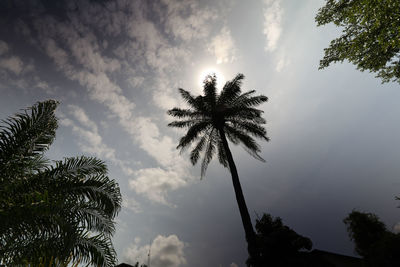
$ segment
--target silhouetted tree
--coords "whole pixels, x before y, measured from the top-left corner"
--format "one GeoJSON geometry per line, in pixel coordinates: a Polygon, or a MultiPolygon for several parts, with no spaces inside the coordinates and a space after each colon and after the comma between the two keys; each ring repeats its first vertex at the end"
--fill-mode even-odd
{"type": "Polygon", "coordinates": [[[352,211],[344,220],[344,222],[347,226],[347,230],[351,239],[355,244],[355,251],[364,258],[367,264],[372,267],[375,266],[389,267],[400,266],[400,235],[388,231],[384,223],[379,220],[377,215],[370,213],[365,213],[357,211],[352,211]]]}
{"type": "Polygon", "coordinates": [[[333,62],[342,62],[346,60],[356,65],[358,69],[362,71],[366,70],[377,73],[377,77],[381,78],[383,82],[395,81],[400,83],[400,0],[327,0],[325,5],[319,11],[315,18],[318,26],[331,23],[344,28],[342,36],[331,41],[329,48],[324,49],[325,53],[324,57],[320,62],[320,69],[327,67],[333,62]]]}
{"type": "Polygon", "coordinates": [[[281,218],[278,217],[274,218],[269,214],[264,213],[262,217],[257,219],[255,225],[258,242],[261,252],[261,259],[265,266],[277,266],[281,267],[290,266],[315,266],[310,264],[312,259],[307,254],[303,253],[306,250],[312,250],[312,243],[310,239],[297,234],[294,230],[283,224],[281,218]]]}
{"type": "Polygon", "coordinates": [[[219,162],[225,167],[228,167],[231,173],[233,185],[243,224],[248,245],[248,249],[253,261],[249,262],[250,266],[262,266],[256,262],[260,255],[257,250],[255,234],[252,225],[241,187],[237,170],[227,140],[228,139],[234,144],[243,144],[245,149],[253,156],[258,159],[264,161],[259,155],[260,148],[251,136],[263,139],[268,141],[265,128],[260,125],[267,123],[261,116],[262,111],[254,107],[267,101],[267,97],[262,95],[254,96],[255,90],[242,93],[240,88],[244,75],[239,73],[232,81],[228,81],[224,86],[220,94],[217,93],[216,86],[216,75],[208,75],[204,81],[204,95],[200,95],[196,97],[192,96],[189,92],[183,89],[179,89],[180,94],[190,107],[189,109],[174,108],[168,111],[168,114],[180,120],[172,122],[168,126],[182,128],[188,128],[187,133],[181,138],[177,148],[183,150],[196,141],[197,143],[190,154],[190,160],[194,166],[200,157],[200,153],[204,152],[204,155],[201,168],[201,176],[203,177],[208,165],[215,153],[218,153],[219,162]]]}
{"type": "Polygon", "coordinates": [[[120,209],[121,203],[121,196],[118,184],[107,176],[107,169],[105,163],[95,158],[85,157],[66,158],[52,165],[43,155],[55,138],[57,122],[54,112],[59,102],[50,100],[44,102],[40,102],[25,111],[7,119],[0,127],[0,263],[9,266],[16,266],[28,264],[48,266],[52,262],[64,263],[71,261],[94,264],[98,266],[115,266],[116,260],[116,254],[112,245],[111,237],[115,229],[113,220],[120,209]]]}

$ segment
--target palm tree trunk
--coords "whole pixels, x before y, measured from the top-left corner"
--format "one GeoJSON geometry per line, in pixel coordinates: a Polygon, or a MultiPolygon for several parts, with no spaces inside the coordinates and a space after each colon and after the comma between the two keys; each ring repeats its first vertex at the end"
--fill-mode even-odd
{"type": "Polygon", "coordinates": [[[217,130],[219,130],[220,138],[221,138],[228,162],[232,178],[232,181],[242,221],[245,232],[246,240],[248,244],[248,252],[253,261],[253,266],[257,267],[261,267],[261,264],[256,242],[256,236],[252,224],[240,183],[238,174],[236,166],[226,138],[224,130],[221,128],[217,130]]]}

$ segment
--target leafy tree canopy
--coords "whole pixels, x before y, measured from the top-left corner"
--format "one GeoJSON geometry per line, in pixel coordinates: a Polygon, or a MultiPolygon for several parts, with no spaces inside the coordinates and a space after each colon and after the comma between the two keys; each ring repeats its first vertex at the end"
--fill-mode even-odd
{"type": "Polygon", "coordinates": [[[342,62],[346,60],[356,65],[359,70],[363,71],[367,70],[371,72],[377,73],[377,77],[381,78],[383,82],[395,81],[400,83],[400,0],[327,0],[325,6],[319,9],[315,19],[318,26],[333,23],[337,26],[342,27],[343,31],[341,36],[331,41],[330,46],[324,50],[325,54],[323,58],[320,62],[320,69],[327,67],[333,62],[342,62]]]}
{"type": "Polygon", "coordinates": [[[350,238],[355,242],[355,251],[366,260],[368,266],[400,266],[400,234],[395,234],[387,230],[387,229],[384,223],[380,221],[377,215],[370,213],[366,213],[357,211],[353,211],[344,219],[350,238]]]}

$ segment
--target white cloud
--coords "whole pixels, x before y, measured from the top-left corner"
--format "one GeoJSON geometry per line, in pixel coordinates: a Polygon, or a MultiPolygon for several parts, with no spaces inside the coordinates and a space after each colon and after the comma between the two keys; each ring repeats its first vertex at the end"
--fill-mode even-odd
{"type": "Polygon", "coordinates": [[[54,62],[59,69],[63,71],[67,76],[71,75],[72,72],[73,74],[73,68],[70,64],[68,58],[67,52],[63,49],[58,46],[54,40],[46,35],[46,36],[42,37],[42,44],[47,54],[54,62]]]}
{"type": "Polygon", "coordinates": [[[138,262],[147,264],[148,260],[149,250],[150,252],[150,266],[155,267],[178,267],[186,264],[186,259],[184,254],[184,250],[185,244],[175,235],[164,236],[159,234],[153,241],[151,245],[139,246],[140,239],[135,239],[135,242],[128,248],[124,252],[124,260],[131,264],[138,262]]]}
{"type": "Polygon", "coordinates": [[[266,43],[265,50],[271,52],[277,48],[277,44],[279,39],[281,35],[282,29],[281,23],[282,23],[283,10],[280,5],[281,1],[279,0],[264,0],[264,28],[263,32],[266,36],[267,41],[266,43]]]}
{"type": "Polygon", "coordinates": [[[151,118],[147,117],[138,117],[133,124],[134,128],[129,128],[130,132],[134,135],[137,142],[139,143],[140,147],[155,159],[156,159],[158,163],[165,167],[175,165],[174,161],[175,162],[180,158],[175,148],[176,146],[175,142],[168,136],[162,135],[159,130],[157,124],[153,122],[151,118]]]}
{"type": "Polygon", "coordinates": [[[0,60],[0,68],[2,68],[11,71],[15,74],[17,75],[21,73],[23,69],[23,63],[21,59],[19,57],[15,56],[10,56],[12,57],[5,58],[0,60]]]}
{"type": "Polygon", "coordinates": [[[212,39],[210,46],[209,44],[208,50],[214,54],[217,60],[216,59],[216,64],[227,63],[231,62],[235,60],[235,46],[230,32],[228,28],[224,27],[218,35],[212,39]]]}
{"type": "Polygon", "coordinates": [[[155,159],[161,166],[156,168],[145,168],[135,172],[134,178],[129,181],[130,187],[137,193],[145,196],[152,201],[168,205],[172,205],[166,201],[166,193],[185,186],[194,178],[188,173],[189,163],[181,157],[176,149],[176,144],[170,137],[161,134],[158,127],[150,118],[144,117],[138,117],[130,126],[128,130],[142,149],[155,159]]]}
{"type": "Polygon", "coordinates": [[[172,96],[171,92],[167,90],[162,90],[162,85],[161,83],[159,89],[154,92],[153,95],[153,100],[156,105],[164,110],[167,110],[172,108],[178,106],[178,100],[172,96]]]}
{"type": "Polygon", "coordinates": [[[188,52],[181,47],[171,44],[169,40],[165,38],[163,32],[158,29],[154,23],[146,19],[143,18],[129,21],[127,28],[127,34],[131,39],[128,46],[120,47],[118,53],[122,55],[128,55],[129,59],[137,62],[141,65],[145,64],[147,66],[141,66],[144,68],[148,67],[160,73],[173,70],[180,66],[179,62],[186,60],[188,60],[189,56],[188,52]]]}
{"type": "Polygon", "coordinates": [[[126,162],[117,158],[115,149],[108,146],[104,143],[102,138],[98,131],[98,126],[90,119],[82,108],[75,105],[68,105],[69,113],[79,124],[61,114],[60,124],[67,127],[71,127],[73,131],[80,139],[77,143],[82,151],[110,161],[117,166],[127,175],[132,175],[135,171],[128,165],[130,164],[126,162]]]}
{"type": "Polygon", "coordinates": [[[70,114],[72,114],[81,124],[82,125],[86,125],[84,126],[88,127],[93,131],[97,133],[98,131],[97,125],[92,121],[89,118],[86,113],[81,107],[74,105],[68,105],[69,111],[70,109],[70,114]]]}
{"type": "Polygon", "coordinates": [[[290,64],[290,60],[287,58],[285,54],[281,55],[276,65],[275,70],[278,72],[280,72],[290,64]]]}
{"type": "Polygon", "coordinates": [[[134,198],[126,196],[123,196],[122,201],[122,207],[127,209],[135,213],[139,213],[142,212],[141,206],[140,205],[134,198]]]}
{"type": "Polygon", "coordinates": [[[53,94],[55,93],[55,89],[50,87],[48,83],[45,81],[41,80],[38,76],[34,76],[34,80],[35,84],[34,87],[42,89],[42,90],[48,94],[53,94]]]}
{"type": "Polygon", "coordinates": [[[150,168],[146,168],[135,172],[135,179],[132,179],[129,181],[129,185],[136,193],[144,195],[152,201],[163,204],[170,205],[166,199],[166,193],[175,190],[186,185],[187,181],[182,178],[182,173],[175,171],[172,169],[150,168]]]}
{"type": "Polygon", "coordinates": [[[5,42],[1,40],[0,41],[0,55],[2,55],[8,52],[9,48],[6,42],[5,42]]]}
{"type": "MultiPolygon", "coordinates": [[[[70,73],[70,78],[76,79],[84,86],[88,88],[91,98],[106,105],[118,118],[120,123],[123,127],[132,137],[134,141],[160,164],[164,167],[163,173],[166,177],[173,178],[170,182],[165,181],[164,177],[154,175],[154,171],[149,171],[149,169],[134,172],[127,166],[120,164],[128,174],[135,174],[135,178],[130,180],[131,188],[155,202],[167,204],[165,197],[168,191],[177,189],[187,184],[187,181],[176,177],[187,175],[182,166],[186,166],[183,162],[175,148],[176,144],[170,137],[162,135],[159,131],[158,126],[148,117],[133,117],[134,103],[121,94],[121,90],[117,85],[110,81],[109,77],[104,73],[99,73],[96,75],[87,71],[82,71],[77,73],[70,73]],[[176,171],[171,172],[172,166],[176,166],[176,171]],[[150,175],[146,179],[146,175],[150,175]]],[[[81,148],[86,152],[106,156],[114,162],[118,162],[115,157],[115,152],[102,144],[100,136],[98,136],[97,129],[85,130],[81,128],[76,127],[72,128],[91,145],[81,144],[81,148]]],[[[63,59],[58,61],[62,63],[60,67],[67,70],[71,68],[63,59]]],[[[82,122],[84,122],[88,119],[83,117],[81,113],[75,113],[76,118],[82,122]]]]}

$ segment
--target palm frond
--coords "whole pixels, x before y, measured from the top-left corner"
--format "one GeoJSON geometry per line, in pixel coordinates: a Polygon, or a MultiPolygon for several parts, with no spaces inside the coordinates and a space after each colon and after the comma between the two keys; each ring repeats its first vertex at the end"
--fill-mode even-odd
{"type": "Polygon", "coordinates": [[[204,111],[204,104],[203,100],[201,96],[194,97],[187,91],[181,88],[178,89],[182,97],[188,105],[198,111],[204,111]]]}
{"type": "Polygon", "coordinates": [[[110,179],[106,174],[107,172],[107,168],[104,162],[96,158],[81,156],[83,157],[71,158],[66,158],[62,161],[56,161],[55,167],[51,167],[46,171],[41,173],[40,175],[50,178],[54,185],[50,187],[54,194],[65,194],[66,197],[79,199],[81,202],[85,197],[92,202],[97,203],[102,210],[113,217],[117,214],[121,206],[121,198],[118,185],[115,181],[110,179]]]}
{"type": "Polygon", "coordinates": [[[116,261],[116,253],[112,245],[112,243],[109,237],[102,234],[91,236],[89,232],[84,232],[77,236],[77,241],[74,250],[73,257],[75,260],[79,259],[84,262],[90,263],[100,267],[110,267],[115,266],[116,261]]]}
{"type": "Polygon", "coordinates": [[[221,138],[218,138],[218,157],[220,164],[221,164],[225,167],[229,167],[227,158],[225,150],[223,146],[223,144],[221,138]]]}
{"type": "Polygon", "coordinates": [[[44,102],[38,102],[37,104],[21,113],[16,114],[14,117],[10,117],[7,121],[3,121],[4,125],[0,126],[0,160],[6,160],[15,157],[21,157],[28,158],[42,153],[49,148],[55,137],[55,131],[57,128],[57,121],[54,112],[59,102],[53,100],[49,100],[44,102]]]}
{"type": "Polygon", "coordinates": [[[54,179],[65,176],[65,175],[70,176],[79,176],[83,177],[92,175],[105,174],[107,173],[107,167],[103,161],[93,157],[80,156],[82,157],[78,157],[66,158],[62,161],[56,161],[55,166],[51,166],[47,171],[54,179]]]}
{"type": "Polygon", "coordinates": [[[41,266],[50,259],[62,262],[73,256],[78,263],[82,259],[86,262],[101,266],[113,266],[116,262],[115,252],[110,239],[115,230],[115,225],[113,220],[121,208],[121,196],[118,184],[107,176],[107,168],[103,161],[90,157],[67,158],[50,166],[49,162],[43,155],[54,139],[57,122],[54,112],[58,102],[52,100],[44,102],[40,102],[24,112],[16,115],[5,122],[5,126],[0,126],[0,263],[8,265],[22,265],[41,266]],[[100,233],[91,238],[86,232],[100,233]]]}
{"type": "Polygon", "coordinates": [[[207,146],[204,155],[203,160],[201,166],[201,178],[203,178],[207,169],[208,165],[210,162],[213,156],[215,151],[216,139],[216,129],[214,128],[213,127],[209,135],[208,134],[207,146]]]}
{"type": "Polygon", "coordinates": [[[190,120],[178,121],[174,121],[168,124],[169,127],[174,127],[181,128],[190,127],[196,124],[197,123],[202,122],[202,119],[188,119],[190,120]]]}
{"type": "Polygon", "coordinates": [[[250,155],[259,160],[265,162],[265,160],[257,153],[261,152],[259,145],[255,142],[255,140],[244,132],[242,131],[226,125],[224,129],[229,134],[228,136],[233,139],[237,142],[239,141],[243,144],[245,149],[250,155]]]}
{"type": "Polygon", "coordinates": [[[102,233],[106,235],[112,235],[115,231],[115,226],[112,220],[113,218],[104,212],[96,205],[91,202],[87,202],[83,203],[79,203],[78,205],[74,205],[70,216],[75,220],[83,227],[88,230],[92,232],[98,232],[102,233]]]}
{"type": "Polygon", "coordinates": [[[181,149],[182,152],[188,145],[189,145],[203,132],[207,130],[210,126],[210,122],[208,120],[197,123],[190,127],[186,135],[181,138],[177,147],[177,149],[181,149]]]}
{"type": "Polygon", "coordinates": [[[242,100],[238,102],[237,105],[248,107],[253,107],[261,104],[268,101],[268,97],[267,97],[263,95],[257,95],[259,96],[255,96],[241,99],[242,100]]]}
{"type": "Polygon", "coordinates": [[[172,108],[174,109],[168,110],[167,114],[173,116],[173,117],[182,118],[193,118],[205,116],[200,112],[197,112],[190,109],[172,108]]]}
{"type": "Polygon", "coordinates": [[[234,107],[229,107],[225,112],[225,118],[229,120],[229,119],[233,118],[234,119],[242,119],[251,120],[256,122],[256,120],[262,121],[266,121],[261,118],[263,111],[255,108],[232,106],[234,107]]]}
{"type": "Polygon", "coordinates": [[[195,165],[200,157],[200,153],[203,151],[205,143],[207,139],[208,134],[204,134],[199,141],[193,150],[191,151],[190,155],[190,159],[192,164],[195,165]]]}
{"type": "Polygon", "coordinates": [[[234,119],[228,121],[232,124],[232,128],[236,128],[242,130],[246,133],[249,133],[254,136],[258,138],[265,139],[263,140],[269,141],[269,138],[267,137],[267,133],[266,129],[257,123],[245,120],[232,120],[234,119]]]}
{"type": "Polygon", "coordinates": [[[233,80],[226,82],[226,83],[223,88],[217,102],[218,102],[218,105],[229,104],[240,95],[241,91],[240,87],[244,78],[244,74],[237,74],[235,78],[233,80]]]}
{"type": "Polygon", "coordinates": [[[88,201],[96,203],[97,207],[110,217],[113,218],[117,215],[120,210],[121,206],[121,198],[119,188],[115,182],[111,180],[106,176],[102,175],[98,175],[84,181],[80,180],[74,180],[67,182],[63,183],[64,190],[60,190],[60,193],[64,193],[67,197],[76,201],[81,201],[87,197],[88,201]]]}

